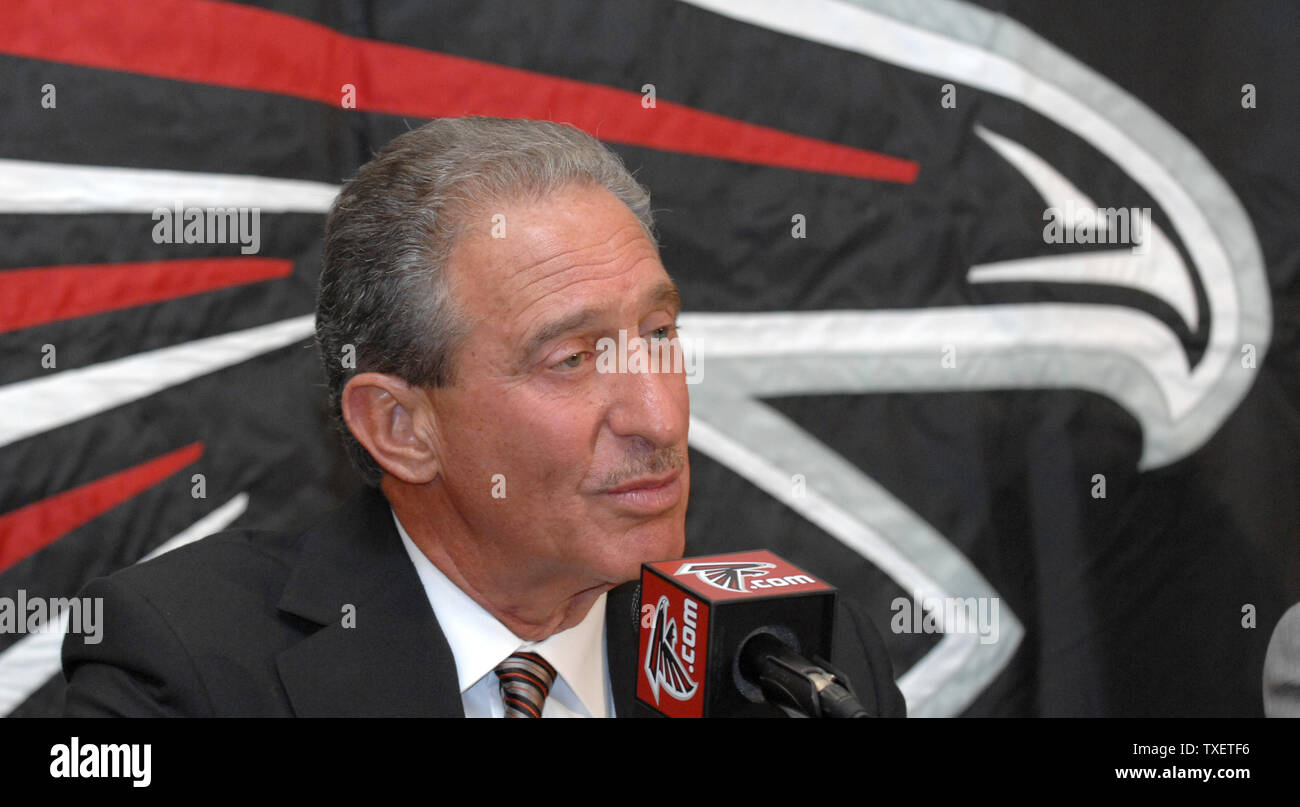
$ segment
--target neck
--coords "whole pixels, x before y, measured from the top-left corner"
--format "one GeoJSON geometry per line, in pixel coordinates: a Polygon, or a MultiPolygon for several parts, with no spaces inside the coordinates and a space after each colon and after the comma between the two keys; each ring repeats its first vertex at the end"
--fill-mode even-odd
{"type": "Polygon", "coordinates": [[[510,552],[474,533],[446,499],[439,478],[425,485],[410,485],[386,476],[380,486],[414,545],[452,582],[517,636],[527,641],[540,641],[580,623],[600,596],[615,586],[611,583],[592,581],[574,581],[547,569],[532,568],[510,552]]]}

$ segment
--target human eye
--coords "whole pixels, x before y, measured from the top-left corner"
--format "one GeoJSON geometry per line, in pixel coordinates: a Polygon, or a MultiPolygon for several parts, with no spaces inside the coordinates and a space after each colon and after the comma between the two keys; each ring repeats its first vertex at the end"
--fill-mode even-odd
{"type": "Polygon", "coordinates": [[[571,370],[580,368],[586,356],[586,352],[575,352],[558,362],[552,365],[552,369],[567,369],[571,370]]]}
{"type": "Polygon", "coordinates": [[[673,338],[676,334],[677,328],[676,322],[657,328],[651,332],[650,338],[654,340],[668,340],[673,338]]]}

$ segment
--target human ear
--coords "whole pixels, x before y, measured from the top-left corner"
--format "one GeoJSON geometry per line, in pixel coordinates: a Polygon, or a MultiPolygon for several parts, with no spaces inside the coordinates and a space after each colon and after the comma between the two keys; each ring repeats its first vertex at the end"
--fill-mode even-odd
{"type": "Polygon", "coordinates": [[[350,431],[384,471],[403,482],[411,484],[424,484],[436,478],[440,469],[435,415],[425,391],[396,376],[382,373],[367,372],[356,375],[347,382],[342,395],[342,413],[350,431]]]}

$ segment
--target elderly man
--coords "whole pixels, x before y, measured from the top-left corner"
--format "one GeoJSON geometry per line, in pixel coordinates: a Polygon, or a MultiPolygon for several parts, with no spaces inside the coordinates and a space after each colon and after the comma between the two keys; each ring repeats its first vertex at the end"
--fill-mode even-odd
{"type": "MultiPolygon", "coordinates": [[[[627,716],[633,713],[638,612],[634,586],[642,562],[681,556],[689,491],[687,386],[680,365],[651,372],[600,372],[596,351],[614,337],[673,342],[681,298],[659,259],[646,193],[611,152],[576,128],[544,122],[468,118],[438,120],[395,139],[340,192],[328,221],[316,329],[335,413],[352,459],[372,487],[326,520],[299,535],[230,531],[89,585],[84,595],[105,597],[104,643],[67,641],[64,660],[70,714],[239,715],[627,716]]],[[[837,657],[870,710],[898,714],[903,708],[881,643],[868,622],[845,618],[837,634],[837,657]]]]}

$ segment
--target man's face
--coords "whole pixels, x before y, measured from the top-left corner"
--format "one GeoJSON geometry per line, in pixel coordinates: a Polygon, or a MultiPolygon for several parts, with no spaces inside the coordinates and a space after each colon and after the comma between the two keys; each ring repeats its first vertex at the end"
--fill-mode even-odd
{"type": "Polygon", "coordinates": [[[684,523],[689,491],[687,441],[689,402],[684,372],[616,373],[597,371],[597,342],[603,337],[673,338],[679,306],[676,290],[634,214],[608,191],[592,186],[572,186],[545,199],[494,205],[459,241],[449,263],[449,284],[470,329],[454,358],[455,382],[433,395],[438,424],[442,485],[478,543],[476,551],[542,580],[583,589],[635,579],[643,561],[680,557],[684,547],[684,523]],[[504,237],[493,237],[493,215],[504,215],[504,237]]]}

